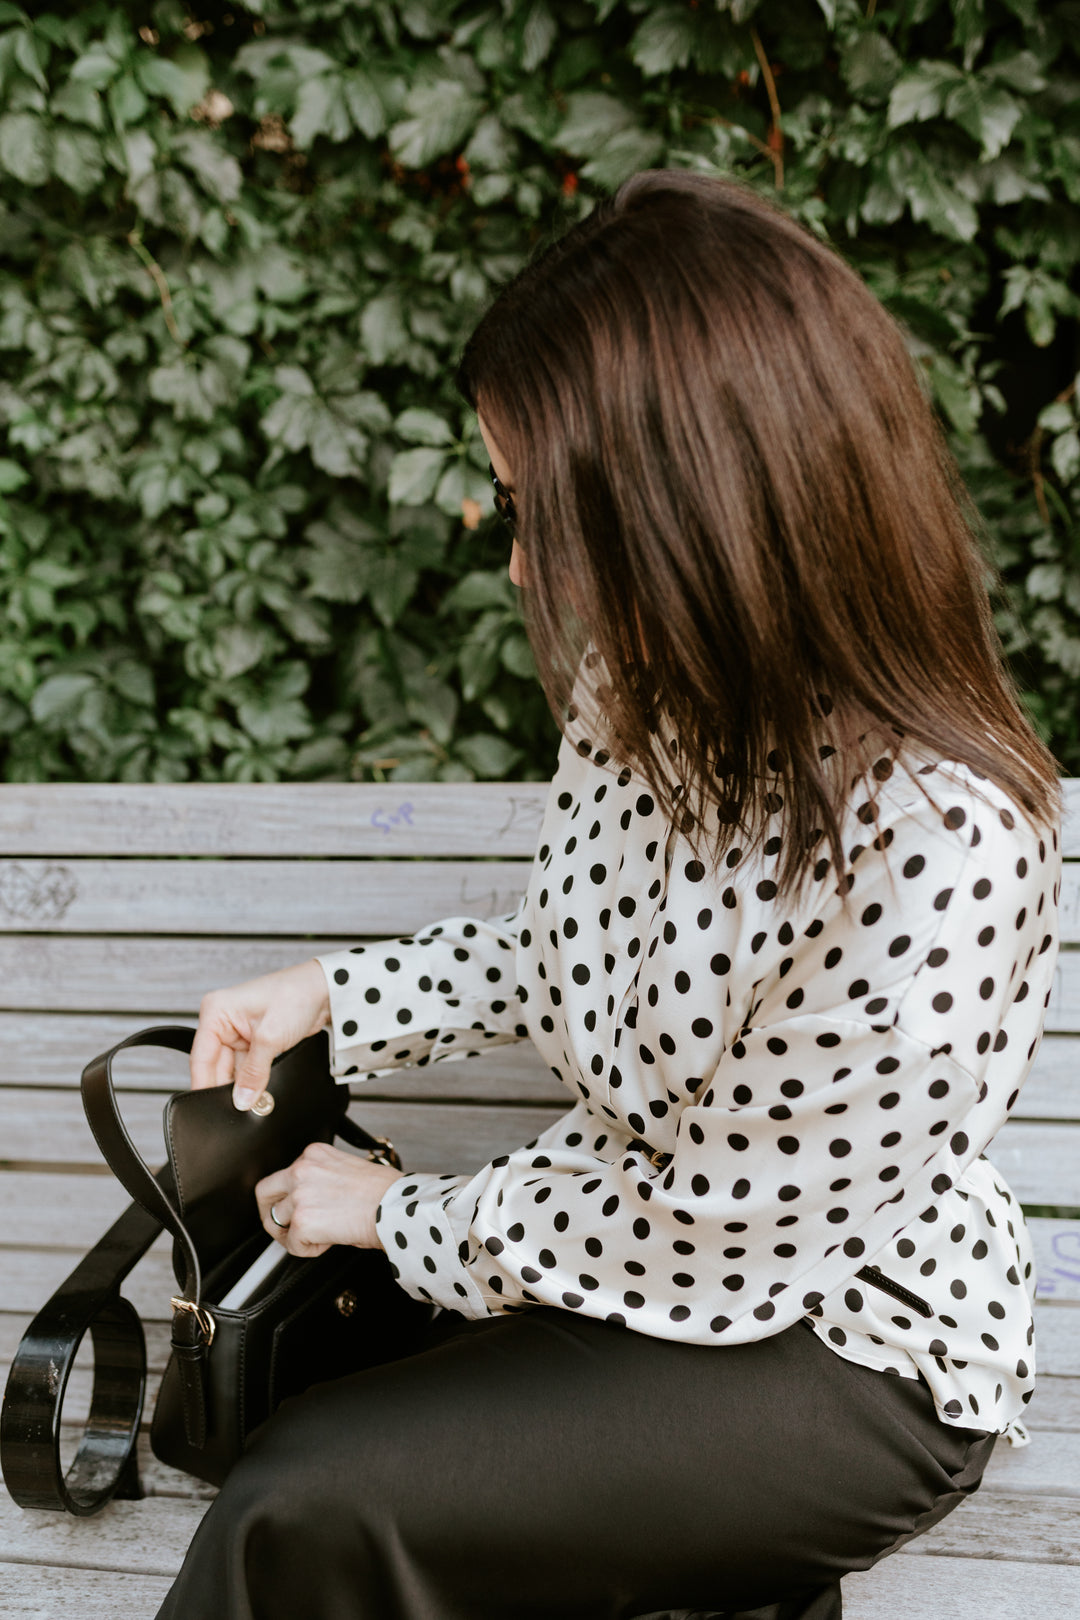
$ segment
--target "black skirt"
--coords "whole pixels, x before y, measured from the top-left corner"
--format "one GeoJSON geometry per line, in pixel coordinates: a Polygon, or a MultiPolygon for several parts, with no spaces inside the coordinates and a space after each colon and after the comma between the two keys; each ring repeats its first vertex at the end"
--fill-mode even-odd
{"type": "Polygon", "coordinates": [[[868,1566],[944,1516],[979,1483],[996,1436],[941,1423],[926,1383],[861,1367],[830,1351],[803,1322],[758,1343],[712,1348],[660,1340],[553,1308],[476,1322],[440,1316],[423,1351],[401,1361],[319,1387],[288,1403],[258,1433],[207,1513],[157,1620],[558,1620],[627,1620],[643,1616],[724,1616],[741,1620],[839,1620],[841,1575],[868,1566]]]}

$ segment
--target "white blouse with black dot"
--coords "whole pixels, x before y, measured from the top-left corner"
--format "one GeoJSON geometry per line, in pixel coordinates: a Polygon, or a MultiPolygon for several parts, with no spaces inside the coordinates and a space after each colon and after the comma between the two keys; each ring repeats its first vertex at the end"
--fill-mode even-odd
{"type": "Polygon", "coordinates": [[[320,956],[331,988],[332,1064],[340,1080],[467,1055],[530,1037],[574,1103],[540,1138],[469,1175],[409,1174],[387,1190],[376,1219],[379,1236],[408,1292],[476,1318],[544,1303],[609,1320],[647,1334],[717,1347],[776,1334],[803,1316],[834,1352],[872,1368],[927,1380],[942,1421],[1027,1440],[1019,1417],[1034,1388],[1033,1255],[1020,1207],[983,1152],[1014,1105],[1039,1043],[1056,958],[1060,852],[1056,828],[1040,836],[998,789],[963,766],[906,755],[875,767],[872,798],[856,792],[842,824],[852,865],[847,910],[824,857],[799,904],[781,904],[774,883],[780,828],[751,857],[732,844],[716,878],[638,779],[588,743],[563,740],[528,887],[516,914],[488,921],[449,918],[407,938],[320,956]],[[915,786],[918,771],[937,808],[915,786]]]}

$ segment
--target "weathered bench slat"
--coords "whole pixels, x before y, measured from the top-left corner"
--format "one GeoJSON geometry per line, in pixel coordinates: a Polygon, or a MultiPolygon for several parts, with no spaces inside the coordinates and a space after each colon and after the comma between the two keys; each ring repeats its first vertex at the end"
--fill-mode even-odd
{"type": "MultiPolygon", "coordinates": [[[[548,783],[439,784],[324,784],[21,784],[0,789],[0,852],[9,856],[205,855],[222,857],[323,856],[339,857],[408,855],[512,857],[532,855],[547,796],[548,783]]],[[[1080,857],[1080,781],[1063,782],[1066,807],[1062,848],[1067,857],[1080,857]]]]}
{"type": "MultiPolygon", "coordinates": [[[[0,930],[94,934],[296,935],[299,930],[337,935],[409,933],[444,915],[496,916],[515,909],[532,867],[530,861],[333,860],[290,860],[132,859],[0,860],[0,930]]],[[[1080,863],[1068,864],[1063,875],[1060,918],[1062,943],[1080,942],[1080,863]]]]}
{"type": "MultiPolygon", "coordinates": [[[[78,1086],[82,1068],[89,1058],[112,1046],[141,1026],[176,1021],[176,1014],[158,1013],[124,1014],[0,1012],[0,1083],[70,1089],[78,1086]]],[[[567,1095],[528,1041],[503,1046],[478,1059],[405,1070],[353,1087],[368,1097],[432,1098],[457,1097],[496,1101],[560,1101],[567,1095]]],[[[1014,1119],[1080,1120],[1080,1036],[1048,1036],[1043,1042],[1014,1113],[1014,1119]]],[[[187,1060],[173,1052],[142,1048],[120,1055],[114,1070],[120,1087],[169,1092],[187,1087],[187,1060]]]]}
{"type": "Polygon", "coordinates": [[[76,934],[296,935],[299,930],[335,935],[409,934],[446,915],[495,916],[513,912],[528,881],[530,862],[494,861],[218,861],[194,860],[136,860],[0,861],[0,931],[76,934]]]}
{"type": "Polygon", "coordinates": [[[547,798],[548,783],[434,784],[139,784],[23,784],[0,789],[0,853],[6,856],[57,856],[366,857],[431,856],[532,857],[547,798]]]}
{"type": "Polygon", "coordinates": [[[943,1554],[967,1559],[976,1558],[1002,1559],[1036,1563],[1066,1562],[1074,1552],[1080,1532],[1080,1500],[1074,1497],[1051,1497],[982,1490],[972,1500],[963,1503],[942,1522],[915,1540],[905,1551],[926,1555],[943,1554]]]}
{"type": "MultiPolygon", "coordinates": [[[[363,936],[331,939],[324,936],[285,939],[95,936],[12,934],[0,937],[0,1009],[143,1013],[168,1008],[173,1015],[195,1018],[202,996],[209,990],[290,965],[312,955],[361,943],[363,936]]],[[[1080,1033],[1080,951],[1062,952],[1046,1017],[1048,1030],[1080,1033]]]]}
{"type": "MultiPolygon", "coordinates": [[[[76,1013],[0,1013],[0,1085],[75,1089],[85,1063],[143,1026],[178,1022],[176,1014],[154,1013],[108,1015],[76,1013]]],[[[367,1097],[444,1098],[510,1102],[566,1102],[567,1093],[528,1041],[503,1045],[480,1058],[409,1068],[352,1088],[367,1097]]],[[[119,1088],[149,1090],[166,1094],[187,1088],[189,1081],[188,1061],[183,1055],[161,1049],[135,1048],[119,1055],[113,1069],[119,1088]]],[[[1063,1090],[1077,1092],[1076,1118],[1080,1119],[1080,1086],[1071,1087],[1071,1076],[1063,1076],[1063,1090]]],[[[1055,1109],[1054,1118],[1071,1104],[1068,1100],[1055,1109]]],[[[194,1016],[178,1020],[194,1026],[194,1016]]]]}
{"type": "MultiPolygon", "coordinates": [[[[351,1117],[393,1139],[407,1168],[470,1171],[480,1168],[496,1155],[523,1144],[555,1121],[560,1109],[529,1106],[385,1102],[381,1103],[351,1103],[351,1117]]],[[[46,1093],[9,1088],[0,1091],[0,1142],[4,1159],[18,1162],[102,1164],[82,1111],[80,1097],[74,1092],[46,1093]]],[[[140,1152],[154,1165],[164,1160],[161,1096],[133,1094],[123,1099],[124,1120],[140,1152]]]]}
{"type": "Polygon", "coordinates": [[[870,1571],[851,1574],[845,1580],[844,1620],[960,1620],[984,1620],[990,1615],[1020,1620],[1074,1620],[1080,1606],[1080,1567],[914,1555],[914,1551],[887,1557],[870,1571]]]}
{"type": "MultiPolygon", "coordinates": [[[[418,1169],[475,1170],[493,1156],[520,1145],[556,1120],[559,1098],[551,1109],[421,1100],[369,1101],[361,1090],[361,1099],[350,1106],[353,1116],[396,1141],[406,1165],[418,1169]]],[[[101,1164],[101,1158],[85,1120],[79,1095],[70,1089],[46,1094],[33,1088],[0,1087],[0,1151],[8,1162],[101,1164]]],[[[989,1157],[1022,1203],[1069,1204],[1075,1195],[1076,1166],[1080,1148],[1080,1127],[1008,1121],[991,1145],[989,1157]]],[[[125,1120],[140,1152],[155,1162],[163,1156],[161,1094],[126,1094],[123,1105],[125,1120]]],[[[451,1073],[444,1094],[453,1096],[451,1073]]],[[[496,1049],[486,1061],[498,1060],[496,1049]]]]}
{"type": "MultiPolygon", "coordinates": [[[[952,1620],[980,1620],[987,1613],[1023,1620],[1038,1613],[1041,1620],[1075,1620],[1075,1609],[1041,1607],[1043,1597],[1055,1601],[1080,1592],[1080,1570],[1051,1562],[1020,1561],[1013,1550],[1015,1534],[1010,1536],[1007,1550],[998,1541],[996,1558],[986,1562],[970,1555],[944,1556],[936,1550],[959,1539],[963,1517],[975,1521],[974,1503],[961,1505],[946,1523],[958,1527],[945,1538],[942,1526],[864,1574],[853,1575],[845,1581],[845,1614],[869,1620],[923,1620],[939,1615],[952,1620]],[[917,1595],[923,1607],[864,1608],[864,1592],[878,1604],[917,1595]],[[1039,1608],[1010,1602],[1011,1570],[1022,1571],[1028,1585],[1011,1587],[1014,1595],[1039,1600],[1039,1608]],[[968,1585],[971,1570],[1004,1577],[996,1588],[968,1585]],[[1044,1583],[1046,1575],[1072,1575],[1076,1581],[1044,1583]],[[988,1605],[980,1611],[973,1600],[985,1591],[988,1605]],[[924,1585],[929,1571],[933,1585],[924,1585]],[[955,1606],[959,1596],[966,1607],[955,1606]]],[[[5,1588],[11,1563],[48,1563],[61,1567],[120,1571],[124,1573],[171,1575],[179,1566],[207,1503],[168,1496],[151,1496],[138,1503],[114,1502],[92,1520],[74,1520],[55,1513],[23,1513],[0,1493],[0,1558],[5,1588]]],[[[1035,1546],[1050,1548],[1065,1540],[1072,1528],[1067,1502],[1029,1499],[1020,1503],[1021,1516],[1034,1527],[1035,1546]]],[[[997,1514],[989,1507],[988,1518],[996,1518],[999,1531],[1007,1534],[1004,1496],[997,1514]]],[[[987,1537],[983,1530],[974,1543],[974,1529],[968,1532],[973,1552],[987,1537]]],[[[4,1606],[6,1615],[19,1613],[4,1606]]]]}
{"type": "Polygon", "coordinates": [[[91,1519],[77,1519],[58,1512],[19,1509],[0,1490],[0,1568],[6,1577],[5,1563],[33,1563],[106,1570],[136,1574],[173,1575],[178,1568],[206,1507],[205,1501],[163,1497],[134,1502],[112,1502],[91,1519]]]}
{"type": "Polygon", "coordinates": [[[3,1590],[5,1620],[55,1620],[64,1615],[78,1615],[80,1620],[150,1620],[162,1603],[171,1583],[171,1577],[125,1574],[74,1567],[45,1567],[5,1562],[0,1570],[0,1586],[3,1590]]]}

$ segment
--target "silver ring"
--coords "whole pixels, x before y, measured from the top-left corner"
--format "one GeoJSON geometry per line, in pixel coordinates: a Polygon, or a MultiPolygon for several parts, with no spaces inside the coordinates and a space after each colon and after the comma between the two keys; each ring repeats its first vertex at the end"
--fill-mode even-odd
{"type": "Polygon", "coordinates": [[[271,1206],[269,1213],[270,1218],[275,1226],[282,1230],[287,1230],[290,1223],[280,1221],[277,1217],[275,1211],[275,1207],[271,1206]]]}

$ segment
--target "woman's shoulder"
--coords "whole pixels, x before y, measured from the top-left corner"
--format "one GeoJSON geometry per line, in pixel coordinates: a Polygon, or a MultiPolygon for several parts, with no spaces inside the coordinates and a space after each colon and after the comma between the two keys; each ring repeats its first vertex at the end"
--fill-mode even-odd
{"type": "MultiPolygon", "coordinates": [[[[963,761],[927,754],[925,750],[907,749],[896,757],[889,775],[875,795],[880,824],[893,830],[888,844],[922,838],[939,854],[950,850],[968,853],[973,861],[983,865],[1000,859],[1034,858],[1043,862],[1060,851],[1060,814],[1048,822],[1033,818],[1005,788],[963,761]]],[[[848,804],[848,813],[859,816],[859,807],[848,804]]]]}

